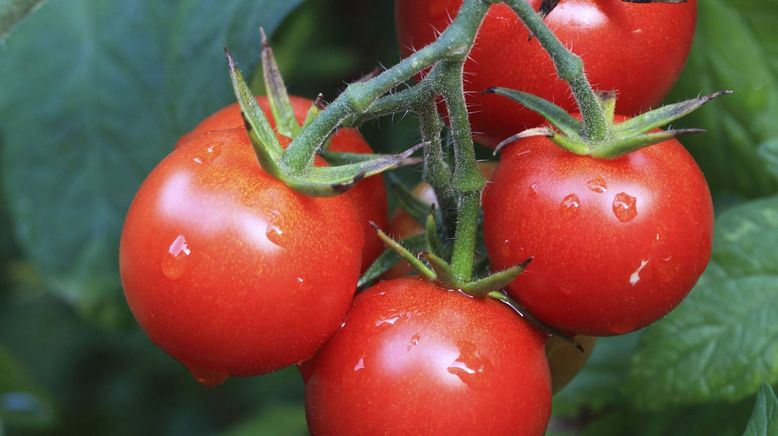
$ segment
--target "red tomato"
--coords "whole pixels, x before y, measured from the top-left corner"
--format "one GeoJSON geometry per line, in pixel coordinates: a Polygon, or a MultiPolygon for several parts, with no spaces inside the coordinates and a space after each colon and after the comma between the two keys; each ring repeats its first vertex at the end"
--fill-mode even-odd
{"type": "Polygon", "coordinates": [[[154,343],[184,364],[204,384],[218,384],[229,375],[244,376],[267,373],[308,358],[338,328],[350,305],[360,271],[363,231],[352,211],[351,199],[344,197],[313,198],[298,194],[262,170],[242,129],[207,132],[176,149],[153,170],[140,188],[127,214],[120,245],[120,271],[126,297],[133,314],[154,343]]]}
{"type": "Polygon", "coordinates": [[[308,423],[312,434],[349,436],[386,434],[401,435],[543,435],[549,418],[551,403],[549,371],[544,352],[544,336],[499,302],[489,299],[474,299],[454,291],[447,291],[421,279],[396,279],[382,282],[357,296],[342,327],[304,368],[306,379],[306,404],[308,423]]]}
{"type": "MultiPolygon", "coordinates": [[[[626,3],[620,0],[562,0],[544,21],[562,42],[584,60],[587,76],[596,90],[618,90],[617,112],[630,115],[639,113],[660,103],[679,76],[688,54],[695,31],[697,0],[679,4],[646,4],[626,3]]],[[[541,117],[500,96],[480,93],[485,89],[496,86],[516,89],[541,96],[573,111],[577,107],[566,83],[556,78],[555,68],[536,38],[529,39],[527,29],[508,6],[500,4],[491,7],[479,32],[470,59],[465,65],[466,77],[465,85],[473,130],[478,140],[492,146],[506,137],[542,123],[541,117]]],[[[437,34],[446,28],[461,6],[462,0],[396,0],[397,27],[400,45],[405,55],[432,42],[437,34]]],[[[529,0],[530,4],[537,10],[542,0],[529,0]]]]}
{"type": "MultiPolygon", "coordinates": [[[[365,244],[362,269],[363,271],[382,253],[384,246],[368,222],[373,221],[384,229],[388,224],[388,216],[386,192],[382,176],[375,176],[362,180],[344,195],[350,197],[355,206],[362,226],[365,233],[365,244]]],[[[221,109],[204,120],[189,133],[183,136],[175,146],[178,147],[204,132],[242,127],[243,121],[240,111],[239,105],[235,103],[221,109]]],[[[338,152],[363,153],[374,153],[357,129],[349,128],[338,129],[334,134],[330,143],[330,150],[338,152]]],[[[289,96],[298,121],[303,122],[313,101],[301,97],[289,96]]],[[[256,98],[260,107],[269,119],[271,126],[275,125],[271,115],[270,106],[267,97],[261,96],[256,98]]]]}
{"type": "Polygon", "coordinates": [[[504,150],[497,170],[483,197],[485,241],[494,270],[501,270],[532,256],[535,260],[509,287],[510,294],[541,320],[564,331],[596,336],[623,334],[651,324],[674,308],[689,292],[705,268],[711,254],[713,223],[712,201],[704,176],[690,155],[677,140],[669,140],[611,160],[575,155],[558,147],[545,137],[534,137],[518,141],[504,150]]]}

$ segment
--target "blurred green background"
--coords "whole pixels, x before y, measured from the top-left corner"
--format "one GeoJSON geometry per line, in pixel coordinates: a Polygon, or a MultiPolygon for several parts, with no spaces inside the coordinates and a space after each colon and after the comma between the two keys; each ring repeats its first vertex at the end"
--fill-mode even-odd
{"type": "MultiPolygon", "coordinates": [[[[122,298],[117,269],[118,236],[129,201],[145,175],[197,121],[232,100],[221,48],[228,44],[247,73],[258,62],[258,26],[266,28],[292,94],[333,98],[349,83],[381,65],[395,64],[399,55],[394,36],[392,0],[236,0],[223,2],[131,0],[0,0],[0,137],[3,191],[0,206],[0,434],[159,434],[170,435],[217,434],[306,435],[302,383],[295,368],[258,378],[228,380],[223,386],[208,389],[195,383],[186,370],[151,344],[135,324],[122,298]],[[11,28],[30,6],[43,6],[11,28]]],[[[669,317],[637,334],[601,340],[584,372],[556,398],[550,435],[737,435],[778,434],[778,403],[768,386],[778,383],[778,93],[778,3],[749,0],[704,0],[700,5],[698,36],[687,69],[670,99],[677,100],[727,87],[737,92],[710,105],[679,124],[707,128],[710,133],[685,140],[706,173],[714,195],[718,216],[713,261],[690,298],[669,317]]],[[[418,142],[414,118],[395,116],[362,129],[376,150],[399,150],[418,142]]],[[[411,185],[419,179],[418,169],[401,171],[403,182],[411,185]]]]}

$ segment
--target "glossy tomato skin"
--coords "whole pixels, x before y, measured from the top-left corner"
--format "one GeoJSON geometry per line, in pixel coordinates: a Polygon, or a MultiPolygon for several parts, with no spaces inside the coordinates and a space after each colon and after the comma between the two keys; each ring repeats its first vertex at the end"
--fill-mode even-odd
{"type": "MultiPolygon", "coordinates": [[[[384,247],[373,228],[368,222],[372,221],[384,229],[388,224],[388,210],[386,192],[384,181],[380,175],[363,179],[353,188],[344,194],[352,199],[365,234],[365,250],[363,256],[363,272],[379,256],[384,247]]],[[[189,133],[183,136],[175,146],[178,147],[190,140],[205,132],[243,127],[243,121],[238,103],[234,103],[219,110],[201,122],[189,133]]],[[[334,133],[330,143],[330,151],[370,154],[374,152],[357,129],[341,128],[334,133]]],[[[313,102],[305,98],[290,95],[290,100],[297,120],[303,122],[313,102]]],[[[270,121],[271,126],[275,126],[267,97],[261,96],[256,98],[258,104],[270,121]]],[[[288,145],[288,139],[282,145],[288,145]]]]}
{"type": "Polygon", "coordinates": [[[408,278],[381,282],[356,297],[344,324],[305,368],[307,419],[312,435],[369,435],[386,434],[409,435],[543,435],[550,415],[550,377],[543,346],[545,337],[500,303],[490,299],[474,299],[457,292],[444,290],[429,282],[408,278]]]}
{"type": "Polygon", "coordinates": [[[120,242],[120,273],[126,297],[133,314],[154,343],[184,364],[201,382],[215,385],[228,376],[256,375],[276,370],[310,357],[338,327],[349,308],[359,274],[363,232],[353,213],[351,200],[345,197],[312,198],[297,193],[262,171],[242,129],[207,132],[176,149],[155,168],[141,186],[129,210],[120,242]]]}
{"type": "MultiPolygon", "coordinates": [[[[583,58],[587,75],[595,90],[618,90],[617,113],[632,115],[657,106],[666,95],[682,71],[695,32],[697,0],[676,4],[649,4],[627,3],[620,0],[562,0],[544,21],[565,46],[583,58]]],[[[492,146],[506,137],[541,123],[541,117],[505,98],[492,94],[482,95],[483,90],[495,86],[511,88],[531,93],[552,101],[571,111],[576,107],[568,86],[556,77],[554,66],[536,38],[529,39],[527,30],[507,5],[499,4],[491,7],[478,33],[476,43],[465,66],[467,80],[465,84],[473,129],[479,141],[492,146]]],[[[436,35],[446,28],[461,6],[462,0],[396,0],[396,17],[399,42],[405,56],[433,41],[436,35]]],[[[537,10],[542,0],[529,0],[530,4],[537,10]]]]}
{"type": "Polygon", "coordinates": [[[532,256],[535,260],[509,287],[509,293],[544,322],[565,331],[595,336],[623,334],[651,324],[674,308],[689,292],[706,266],[711,253],[713,224],[712,200],[703,175],[693,159],[677,140],[669,140],[611,160],[575,155],[561,149],[546,138],[532,137],[512,144],[501,153],[501,162],[483,196],[485,242],[494,270],[500,270],[532,256]]]}

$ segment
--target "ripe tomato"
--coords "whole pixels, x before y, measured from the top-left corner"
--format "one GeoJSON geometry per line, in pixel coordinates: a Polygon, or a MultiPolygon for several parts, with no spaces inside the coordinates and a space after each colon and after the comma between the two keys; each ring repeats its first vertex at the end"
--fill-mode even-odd
{"type": "MultiPolygon", "coordinates": [[[[556,8],[546,17],[545,22],[564,44],[582,57],[588,78],[596,90],[618,90],[617,112],[632,115],[657,105],[665,96],[679,76],[688,54],[695,31],[697,0],[676,4],[646,4],[626,3],[619,0],[561,0],[556,8]]],[[[481,95],[482,90],[495,86],[512,88],[538,95],[554,102],[571,111],[575,109],[574,99],[566,83],[556,78],[555,68],[536,38],[529,39],[528,31],[507,5],[499,4],[491,7],[478,33],[476,43],[465,66],[466,78],[465,84],[473,129],[479,141],[492,146],[510,135],[543,122],[539,116],[502,97],[493,94],[481,95]]],[[[462,0],[396,0],[396,15],[399,43],[405,55],[432,42],[438,33],[446,28],[461,6],[462,0]]],[[[530,4],[537,10],[542,0],[529,0],[530,4]]]]}
{"type": "Polygon", "coordinates": [[[593,351],[597,339],[591,336],[579,335],[574,338],[580,343],[584,350],[583,353],[578,349],[566,341],[556,336],[551,336],[546,343],[545,349],[548,360],[551,377],[552,392],[556,393],[569,384],[583,367],[593,351]]]}
{"type": "Polygon", "coordinates": [[[127,214],[120,245],[120,272],[126,298],[135,317],[154,343],[180,361],[204,384],[217,384],[229,376],[248,376],[274,371],[307,358],[336,330],[348,310],[359,275],[363,234],[348,197],[313,198],[298,194],[262,170],[242,129],[207,132],[173,151],[151,173],[140,188],[127,214]]]}
{"type": "MultiPolygon", "coordinates": [[[[355,207],[365,234],[365,246],[363,256],[362,270],[366,269],[383,251],[384,246],[368,222],[373,221],[383,228],[388,224],[388,210],[385,186],[382,176],[374,176],[362,180],[352,189],[346,192],[345,196],[350,197],[355,207]]],[[[234,103],[221,109],[204,120],[189,133],[183,136],[175,146],[178,147],[204,132],[242,127],[243,121],[238,103],[234,103]]],[[[356,153],[374,153],[357,129],[345,128],[336,131],[331,139],[330,146],[330,151],[356,153]]],[[[301,97],[289,96],[298,122],[303,122],[313,101],[301,97]]],[[[256,101],[269,119],[271,126],[275,126],[267,97],[259,96],[256,101]]]]}
{"type": "Polygon", "coordinates": [[[689,292],[705,268],[711,254],[713,221],[712,201],[703,175],[693,159],[677,140],[669,140],[611,160],[575,155],[559,148],[545,137],[532,137],[514,143],[502,152],[501,161],[483,196],[485,240],[493,268],[499,271],[532,256],[535,260],[509,287],[510,294],[541,320],[564,331],[596,336],[623,334],[651,324],[674,308],[689,292]]]}
{"type": "Polygon", "coordinates": [[[415,435],[442,434],[543,435],[549,418],[551,403],[549,372],[543,349],[545,337],[502,304],[492,299],[474,299],[455,291],[446,291],[429,282],[409,278],[384,281],[357,296],[343,325],[305,368],[307,420],[312,434],[333,435],[373,435],[382,434],[415,435]]]}

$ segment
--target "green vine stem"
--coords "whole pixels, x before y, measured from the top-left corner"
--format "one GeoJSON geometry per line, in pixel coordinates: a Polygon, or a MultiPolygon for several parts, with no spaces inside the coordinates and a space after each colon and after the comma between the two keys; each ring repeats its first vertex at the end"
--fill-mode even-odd
{"type": "Polygon", "coordinates": [[[483,177],[477,166],[473,141],[464,94],[463,83],[464,61],[446,63],[444,68],[447,72],[442,92],[447,107],[452,134],[454,150],[454,178],[452,184],[457,193],[458,198],[455,237],[451,262],[453,271],[459,280],[467,281],[471,280],[476,243],[478,213],[480,206],[480,194],[485,182],[483,177]]]}
{"type": "Polygon", "coordinates": [[[608,134],[608,123],[597,95],[588,81],[585,75],[583,63],[580,57],[568,50],[545,24],[542,17],[532,8],[526,0],[489,0],[491,4],[504,3],[511,7],[549,54],[556,68],[558,76],[569,84],[583,118],[583,136],[592,141],[601,141],[606,139],[608,134]]]}
{"type": "Polygon", "coordinates": [[[279,170],[285,174],[303,176],[312,171],[315,154],[335,129],[345,125],[355,126],[376,117],[400,111],[412,111],[418,114],[425,143],[425,157],[424,178],[435,190],[443,212],[445,235],[454,237],[451,261],[451,268],[458,281],[467,282],[472,279],[481,191],[485,182],[477,166],[463,87],[463,69],[477,32],[490,6],[497,3],[505,3],[510,6],[549,53],[561,78],[569,83],[583,115],[583,136],[593,140],[603,139],[608,136],[608,125],[600,101],[585,76],[581,59],[565,48],[526,0],[464,0],[454,20],[436,41],[417,51],[392,67],[369,79],[353,83],[314,119],[299,132],[277,163],[279,170]],[[444,152],[441,137],[442,123],[435,109],[435,98],[439,94],[446,102],[453,141],[454,169],[450,168],[444,152]],[[425,70],[430,73],[417,85],[392,93],[397,88],[425,70]]]}
{"type": "Polygon", "coordinates": [[[480,0],[466,0],[450,27],[434,42],[402,60],[397,64],[369,80],[350,84],[307,128],[302,130],[289,146],[281,162],[281,166],[288,171],[302,173],[309,167],[317,150],[332,132],[355,113],[359,114],[367,112],[375,101],[388,92],[440,61],[448,59],[463,60],[469,52],[477,30],[488,8],[488,4],[480,0]]]}

